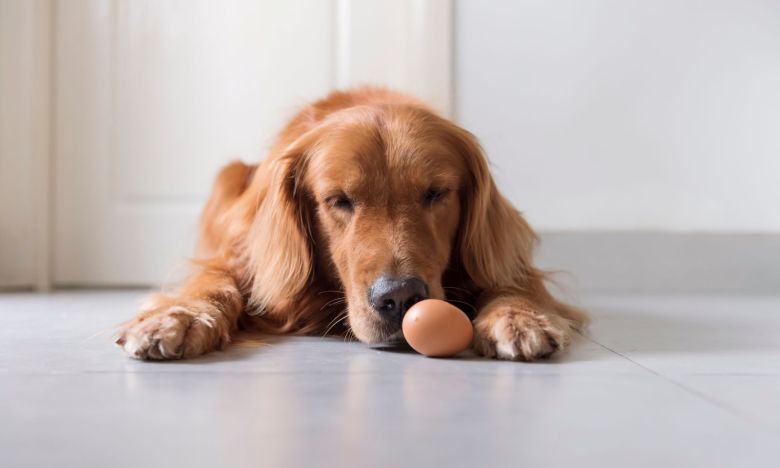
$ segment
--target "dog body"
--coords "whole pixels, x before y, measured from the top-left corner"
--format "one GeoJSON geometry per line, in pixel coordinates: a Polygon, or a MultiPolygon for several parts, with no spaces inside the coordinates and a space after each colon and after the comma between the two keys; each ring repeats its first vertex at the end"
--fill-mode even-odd
{"type": "Polygon", "coordinates": [[[531,360],[547,356],[567,346],[573,333],[587,323],[584,313],[551,297],[544,284],[545,275],[531,264],[536,237],[525,221],[497,190],[482,151],[473,135],[440,117],[414,98],[382,89],[365,88],[347,92],[337,92],[303,109],[285,128],[265,160],[256,166],[235,162],[222,169],[203,214],[195,271],[176,294],[152,296],[138,316],[121,327],[118,342],[132,357],[147,359],[189,358],[226,346],[236,328],[243,327],[274,333],[321,334],[346,332],[369,344],[401,339],[400,325],[404,312],[415,302],[428,297],[449,300],[470,315],[475,327],[474,350],[488,357],[531,360]]]}

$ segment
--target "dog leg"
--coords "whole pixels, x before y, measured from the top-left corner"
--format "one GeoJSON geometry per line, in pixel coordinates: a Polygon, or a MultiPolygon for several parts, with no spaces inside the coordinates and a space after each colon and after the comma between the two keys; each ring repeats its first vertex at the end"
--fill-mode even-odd
{"type": "Polygon", "coordinates": [[[136,317],[120,327],[116,343],[126,351],[131,357],[149,360],[165,360],[195,357],[216,349],[223,349],[230,341],[230,333],[235,329],[238,318],[244,307],[244,299],[232,277],[218,265],[213,264],[203,266],[184,286],[178,295],[172,296],[158,294],[150,298],[136,317]]]}
{"type": "Polygon", "coordinates": [[[565,318],[551,307],[540,307],[522,296],[508,295],[498,295],[487,300],[474,321],[475,336],[474,341],[474,350],[483,356],[501,359],[529,361],[547,357],[562,350],[570,343],[572,335],[583,324],[574,317],[565,318]]]}

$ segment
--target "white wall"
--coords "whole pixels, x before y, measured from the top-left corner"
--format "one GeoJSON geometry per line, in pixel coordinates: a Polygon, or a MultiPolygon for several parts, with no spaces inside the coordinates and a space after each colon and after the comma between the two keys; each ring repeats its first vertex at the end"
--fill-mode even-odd
{"type": "Polygon", "coordinates": [[[767,0],[665,1],[624,0],[496,1],[459,0],[456,4],[455,49],[456,114],[461,124],[478,134],[494,165],[501,187],[539,230],[637,230],[780,233],[780,2],[767,0]]]}

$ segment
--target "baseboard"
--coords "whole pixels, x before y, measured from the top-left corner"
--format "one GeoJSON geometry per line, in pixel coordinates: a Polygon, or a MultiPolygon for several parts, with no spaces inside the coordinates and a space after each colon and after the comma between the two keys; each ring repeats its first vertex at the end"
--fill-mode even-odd
{"type": "MultiPolygon", "coordinates": [[[[556,272],[554,278],[568,294],[606,293],[709,293],[742,294],[780,294],[780,234],[738,234],[619,232],[542,232],[540,245],[536,256],[537,264],[546,270],[556,272]]],[[[15,285],[5,285],[1,290],[13,290],[15,285]]]]}
{"type": "Polygon", "coordinates": [[[565,288],[580,292],[681,292],[780,294],[780,234],[611,232],[542,232],[536,261],[542,268],[563,272],[555,277],[565,288]]]}

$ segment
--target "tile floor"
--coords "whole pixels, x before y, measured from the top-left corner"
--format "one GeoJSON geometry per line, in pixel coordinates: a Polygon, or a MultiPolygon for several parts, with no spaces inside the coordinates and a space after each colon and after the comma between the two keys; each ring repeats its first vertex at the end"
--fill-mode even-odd
{"type": "Polygon", "coordinates": [[[780,466],[780,297],[652,296],[593,296],[582,301],[595,318],[588,336],[580,339],[566,356],[545,363],[492,362],[471,356],[449,360],[431,360],[404,350],[374,348],[337,339],[271,337],[248,341],[195,361],[148,363],[128,359],[110,342],[111,327],[132,315],[144,292],[74,291],[45,295],[0,293],[0,467],[49,466],[66,467],[213,466],[323,467],[327,466],[392,467],[575,466],[579,467],[780,466]]]}

